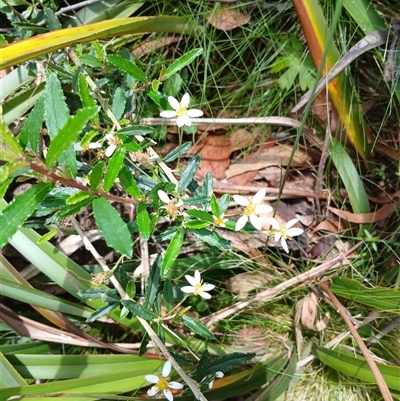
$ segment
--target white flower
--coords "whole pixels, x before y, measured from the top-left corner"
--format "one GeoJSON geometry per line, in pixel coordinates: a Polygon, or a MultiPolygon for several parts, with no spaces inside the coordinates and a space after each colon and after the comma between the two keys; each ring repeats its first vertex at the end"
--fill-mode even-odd
{"type": "MultiPolygon", "coordinates": [[[[218,371],[215,373],[215,377],[214,378],[222,378],[224,377],[224,373],[220,371],[218,371]]],[[[214,383],[214,379],[209,383],[209,389],[212,389],[214,383]]]]}
{"type": "Polygon", "coordinates": [[[269,213],[273,210],[271,206],[267,205],[260,205],[266,194],[266,189],[260,189],[254,196],[251,203],[247,198],[239,195],[234,195],[233,198],[238,204],[245,207],[241,217],[236,221],[235,231],[241,230],[246,224],[249,219],[252,225],[258,230],[262,230],[262,223],[257,214],[264,213],[269,213]]]}
{"type": "Polygon", "coordinates": [[[161,201],[167,205],[163,206],[171,220],[175,220],[181,213],[180,209],[179,208],[183,205],[183,201],[176,198],[174,198],[170,199],[168,195],[162,190],[158,190],[157,193],[161,201]]]}
{"type": "Polygon", "coordinates": [[[161,392],[163,392],[163,394],[169,401],[173,401],[173,395],[170,389],[178,390],[183,388],[182,384],[178,382],[168,382],[168,376],[171,371],[171,362],[167,361],[164,365],[162,371],[161,376],[150,375],[146,375],[145,378],[147,381],[154,384],[147,392],[148,395],[152,397],[155,396],[161,392]]]}
{"type": "Polygon", "coordinates": [[[90,142],[92,143],[88,143],[82,146],[81,143],[75,143],[74,146],[74,150],[77,151],[87,151],[90,149],[96,149],[102,147],[102,144],[98,142],[90,142]]]}
{"type": "Polygon", "coordinates": [[[201,279],[201,275],[200,273],[197,269],[194,274],[194,277],[188,275],[184,275],[187,280],[191,285],[192,286],[186,286],[181,288],[181,291],[187,293],[192,294],[198,296],[199,294],[202,298],[207,299],[211,299],[211,295],[207,293],[216,287],[215,286],[211,284],[205,283],[205,285],[201,279]]]}
{"type": "Polygon", "coordinates": [[[105,156],[107,157],[111,157],[115,150],[122,145],[122,141],[115,135],[111,133],[105,135],[105,139],[107,140],[109,146],[107,148],[105,152],[105,156]]]}
{"type": "Polygon", "coordinates": [[[281,226],[276,219],[272,217],[268,217],[267,219],[270,224],[275,232],[275,239],[274,237],[275,242],[281,241],[281,244],[286,253],[290,253],[288,247],[286,240],[292,240],[294,236],[299,236],[305,231],[301,228],[291,227],[296,224],[300,220],[296,219],[292,219],[285,224],[281,226]]]}
{"type": "Polygon", "coordinates": [[[225,223],[229,220],[225,218],[224,219],[224,214],[219,215],[221,216],[216,216],[214,215],[212,216],[214,220],[214,225],[218,227],[226,227],[226,225],[225,223]]]}
{"type": "Polygon", "coordinates": [[[188,93],[185,93],[180,103],[176,98],[170,96],[168,97],[169,105],[175,110],[166,110],[161,112],[159,116],[166,118],[172,118],[177,117],[177,123],[178,127],[187,126],[191,126],[191,118],[199,117],[203,115],[203,111],[196,109],[187,109],[190,101],[190,97],[188,93]]]}

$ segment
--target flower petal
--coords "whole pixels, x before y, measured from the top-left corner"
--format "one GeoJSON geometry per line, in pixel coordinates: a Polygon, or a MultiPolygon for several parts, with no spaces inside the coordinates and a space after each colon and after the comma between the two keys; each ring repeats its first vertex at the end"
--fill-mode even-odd
{"type": "Polygon", "coordinates": [[[214,380],[212,380],[208,385],[209,389],[212,389],[214,382],[214,380]]]}
{"type": "Polygon", "coordinates": [[[194,276],[195,284],[199,284],[201,281],[201,275],[199,271],[197,269],[194,274],[194,276]]]}
{"type": "Polygon", "coordinates": [[[241,216],[236,223],[235,227],[235,231],[240,231],[246,224],[248,220],[248,217],[246,216],[241,216]]]}
{"type": "Polygon", "coordinates": [[[287,229],[288,229],[296,224],[299,220],[300,219],[293,219],[289,221],[285,224],[285,225],[287,229]]]}
{"type": "Polygon", "coordinates": [[[164,389],[163,391],[165,398],[169,399],[167,400],[169,401],[173,401],[173,394],[168,389],[164,389]]]}
{"type": "Polygon", "coordinates": [[[204,114],[203,113],[201,110],[197,109],[190,109],[188,110],[187,111],[187,115],[192,118],[200,117],[204,114]]]}
{"type": "Polygon", "coordinates": [[[269,217],[266,219],[271,226],[276,230],[280,230],[280,225],[277,220],[273,217],[269,217]]]}
{"type": "Polygon", "coordinates": [[[202,286],[202,290],[205,291],[210,291],[214,289],[215,287],[215,285],[207,283],[203,285],[202,286]]]}
{"type": "Polygon", "coordinates": [[[167,360],[164,365],[162,371],[162,375],[164,378],[168,377],[169,373],[170,375],[171,370],[171,366],[172,366],[170,361],[168,360],[167,360]]]}
{"type": "Polygon", "coordinates": [[[151,397],[152,397],[158,394],[159,391],[157,386],[154,386],[149,389],[148,388],[147,394],[151,397]]]}
{"type": "Polygon", "coordinates": [[[185,275],[186,280],[193,286],[194,286],[198,283],[195,278],[195,277],[189,275],[185,275]]]}
{"type": "Polygon", "coordinates": [[[180,104],[178,100],[172,96],[168,96],[168,101],[171,107],[175,110],[178,110],[176,109],[180,108],[180,104]]]}
{"type": "Polygon", "coordinates": [[[260,205],[256,205],[255,212],[253,213],[258,214],[267,214],[272,212],[273,210],[273,209],[270,205],[262,204],[260,205]]]}
{"type": "Polygon", "coordinates": [[[96,149],[102,147],[102,144],[98,142],[92,142],[94,143],[89,143],[88,145],[89,149],[96,149]]]}
{"type": "Polygon", "coordinates": [[[108,146],[105,152],[105,156],[109,157],[113,154],[116,149],[116,145],[112,144],[108,146]]]}
{"type": "Polygon", "coordinates": [[[172,381],[173,382],[169,382],[169,388],[173,389],[178,390],[183,388],[183,385],[181,383],[172,381]]]}
{"type": "Polygon", "coordinates": [[[181,107],[186,108],[189,106],[190,99],[190,95],[187,93],[185,93],[182,98],[181,103],[180,102],[181,107]]]}
{"type": "Polygon", "coordinates": [[[215,373],[215,377],[218,378],[222,378],[224,377],[224,373],[222,371],[218,371],[215,373]]]}
{"type": "Polygon", "coordinates": [[[145,378],[145,380],[151,383],[155,383],[154,384],[158,382],[159,381],[159,377],[154,375],[146,375],[145,378]]]}
{"type": "Polygon", "coordinates": [[[275,242],[278,242],[279,241],[281,237],[281,233],[279,231],[275,233],[275,237],[274,238],[275,242]]]}
{"type": "Polygon", "coordinates": [[[160,112],[160,116],[164,118],[173,118],[177,116],[177,115],[176,111],[169,110],[165,110],[165,111],[160,112]]]}
{"type": "Polygon", "coordinates": [[[302,228],[293,227],[295,228],[290,228],[286,233],[289,237],[293,237],[301,235],[304,231],[302,228]]]}
{"type": "Polygon", "coordinates": [[[73,145],[75,151],[79,151],[83,150],[83,148],[80,143],[74,143],[74,147],[73,145]]]}
{"type": "Polygon", "coordinates": [[[189,116],[185,114],[177,118],[177,123],[178,127],[181,127],[185,125],[187,126],[191,126],[191,121],[189,116]]]}
{"type": "Polygon", "coordinates": [[[260,218],[254,214],[253,214],[249,216],[250,220],[250,221],[254,228],[258,229],[256,230],[261,230],[262,228],[262,222],[260,218]]]}
{"type": "Polygon", "coordinates": [[[264,198],[266,194],[266,188],[262,188],[254,195],[253,199],[252,204],[256,205],[260,203],[264,198]]]}
{"type": "Polygon", "coordinates": [[[187,293],[194,293],[195,289],[194,287],[190,286],[185,286],[181,288],[181,291],[187,293]]]}
{"type": "Polygon", "coordinates": [[[282,236],[281,240],[281,244],[286,253],[290,253],[289,252],[288,246],[286,241],[282,236]]]}
{"type": "Polygon", "coordinates": [[[157,193],[161,201],[165,203],[165,204],[169,204],[171,200],[170,199],[168,195],[162,190],[158,190],[157,193]]]}
{"type": "Polygon", "coordinates": [[[240,195],[233,195],[233,199],[234,199],[236,203],[242,206],[248,206],[250,203],[250,201],[246,198],[240,195]]]}
{"type": "Polygon", "coordinates": [[[212,296],[208,293],[203,291],[199,293],[200,296],[205,299],[210,299],[212,296]]]}

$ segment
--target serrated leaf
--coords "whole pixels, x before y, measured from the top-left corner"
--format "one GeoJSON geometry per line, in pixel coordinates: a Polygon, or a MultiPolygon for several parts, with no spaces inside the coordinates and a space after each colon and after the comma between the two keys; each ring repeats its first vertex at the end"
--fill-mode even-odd
{"type": "Polygon", "coordinates": [[[124,91],[121,87],[117,87],[115,91],[113,96],[112,111],[117,120],[120,120],[125,110],[126,103],[126,99],[124,91]]]}
{"type": "Polygon", "coordinates": [[[220,210],[219,205],[216,198],[214,194],[211,196],[211,200],[210,204],[212,212],[214,216],[219,217],[221,213],[220,210]]]}
{"type": "Polygon", "coordinates": [[[213,177],[211,173],[207,173],[204,179],[203,184],[203,195],[206,196],[210,197],[212,195],[214,187],[213,177]]]}
{"type": "Polygon", "coordinates": [[[89,177],[89,181],[90,187],[93,191],[97,190],[98,187],[103,177],[103,170],[105,165],[105,161],[101,161],[95,165],[91,171],[89,177]]]}
{"type": "Polygon", "coordinates": [[[122,304],[131,312],[136,316],[137,316],[143,319],[150,321],[157,318],[157,315],[155,314],[151,311],[145,308],[139,304],[130,300],[122,300],[122,304]]]}
{"type": "Polygon", "coordinates": [[[219,200],[218,203],[219,209],[221,214],[225,213],[229,205],[230,200],[230,196],[228,194],[224,194],[219,200]]]}
{"type": "Polygon", "coordinates": [[[128,296],[133,299],[136,295],[136,283],[133,281],[129,281],[127,285],[125,290],[128,296]]]}
{"type": "Polygon", "coordinates": [[[219,371],[225,372],[231,369],[236,366],[245,364],[251,359],[257,355],[254,353],[248,353],[235,352],[219,357],[218,357],[211,362],[210,366],[207,371],[207,374],[214,374],[219,371]]]}
{"type": "Polygon", "coordinates": [[[192,209],[194,210],[188,210],[186,211],[189,216],[195,217],[200,220],[206,221],[210,223],[213,223],[214,221],[213,217],[208,213],[204,211],[200,210],[192,209]]]}
{"type": "Polygon", "coordinates": [[[134,198],[139,199],[142,195],[142,194],[131,172],[130,172],[126,166],[123,166],[119,174],[119,178],[126,191],[134,198]]]}
{"type": "Polygon", "coordinates": [[[137,221],[139,232],[143,240],[147,241],[150,237],[151,233],[150,226],[150,220],[148,212],[146,208],[146,205],[142,202],[140,202],[137,209],[137,221]]]}
{"type": "Polygon", "coordinates": [[[89,316],[86,320],[87,324],[95,321],[106,315],[108,315],[112,310],[116,309],[119,305],[119,303],[107,303],[106,305],[102,306],[99,308],[89,316]]]}
{"type": "Polygon", "coordinates": [[[226,250],[231,248],[231,244],[217,233],[218,232],[208,230],[203,228],[204,229],[192,230],[191,231],[196,237],[196,238],[205,243],[209,245],[217,248],[222,250],[226,250]]]}
{"type": "Polygon", "coordinates": [[[183,243],[183,241],[185,234],[185,229],[178,229],[173,238],[168,246],[162,263],[161,272],[161,276],[164,277],[172,266],[178,256],[183,243]]]}
{"type": "Polygon", "coordinates": [[[194,197],[183,199],[183,203],[186,205],[203,205],[209,202],[210,201],[210,197],[206,196],[194,196],[194,197]]]}
{"type": "Polygon", "coordinates": [[[199,335],[205,338],[210,339],[215,339],[214,335],[201,323],[195,319],[191,317],[184,315],[186,316],[182,316],[182,323],[187,327],[199,335]]]}
{"type": "Polygon", "coordinates": [[[82,73],[81,72],[78,76],[78,81],[79,95],[81,99],[82,103],[84,107],[92,107],[96,106],[96,103],[89,90],[89,88],[86,80],[82,73]]]}
{"type": "Polygon", "coordinates": [[[36,155],[40,154],[39,153],[39,140],[43,122],[44,118],[45,101],[45,97],[42,95],[37,101],[34,107],[28,116],[22,128],[20,135],[20,141],[25,144],[29,143],[31,148],[36,155]]]}
{"type": "Polygon", "coordinates": [[[31,216],[38,204],[40,204],[46,196],[53,188],[53,184],[44,183],[40,183],[33,186],[20,195],[16,196],[0,214],[0,249],[4,246],[17,231],[30,215],[31,216]]]}
{"type": "Polygon", "coordinates": [[[211,223],[203,221],[197,220],[193,221],[185,221],[185,227],[189,229],[201,229],[210,226],[211,223]]]}
{"type": "Polygon", "coordinates": [[[45,87],[44,93],[45,103],[45,118],[48,131],[50,138],[53,139],[61,128],[67,123],[69,116],[69,111],[67,106],[64,100],[64,95],[62,90],[61,85],[55,73],[51,73],[46,82],[45,87]]]}
{"type": "Polygon", "coordinates": [[[202,154],[197,154],[192,158],[190,159],[186,167],[182,173],[181,176],[180,180],[178,184],[177,191],[180,192],[184,191],[189,185],[192,181],[198,169],[200,163],[201,155],[202,154]]]}
{"type": "Polygon", "coordinates": [[[166,308],[168,312],[171,312],[172,311],[174,307],[173,296],[173,290],[171,282],[169,279],[166,279],[164,283],[163,292],[163,297],[166,308]]]}
{"type": "Polygon", "coordinates": [[[171,77],[174,74],[179,71],[183,68],[188,65],[197,57],[202,54],[203,50],[202,48],[198,48],[190,51],[173,62],[173,64],[166,69],[165,72],[164,79],[171,77]]]}
{"type": "Polygon", "coordinates": [[[112,205],[105,199],[100,197],[93,200],[93,211],[99,230],[101,231],[108,246],[112,247],[115,251],[128,257],[132,257],[133,247],[133,242],[126,223],[122,219],[120,215],[112,205]]]}
{"type": "Polygon", "coordinates": [[[112,156],[109,160],[107,170],[104,177],[104,190],[109,191],[114,183],[118,175],[122,168],[125,155],[125,150],[120,148],[114,152],[112,156]]]}
{"type": "Polygon", "coordinates": [[[101,62],[96,56],[88,54],[84,54],[79,57],[79,60],[82,64],[90,66],[96,68],[98,68],[102,66],[102,64],[101,62]]]}
{"type": "Polygon", "coordinates": [[[104,288],[91,288],[86,290],[80,291],[78,292],[78,296],[82,298],[83,299],[100,299],[104,301],[104,302],[113,303],[117,302],[118,304],[120,301],[120,297],[117,290],[116,289],[104,288]]]}
{"type": "Polygon", "coordinates": [[[123,58],[117,55],[108,55],[107,58],[108,61],[123,72],[127,73],[136,79],[143,83],[147,83],[149,81],[148,80],[145,73],[138,67],[130,61],[123,58]]]}
{"type": "Polygon", "coordinates": [[[134,136],[139,135],[143,136],[153,134],[155,130],[153,127],[148,126],[134,125],[130,125],[132,126],[125,127],[117,131],[117,134],[121,134],[129,136],[134,136]]]}
{"type": "Polygon", "coordinates": [[[175,148],[163,158],[163,160],[166,164],[167,163],[171,162],[177,159],[181,156],[185,154],[191,147],[192,146],[192,142],[187,142],[175,148]]]}
{"type": "Polygon", "coordinates": [[[151,268],[145,295],[145,307],[153,306],[157,296],[160,286],[160,278],[161,256],[157,254],[157,257],[153,264],[151,268]]]}
{"type": "Polygon", "coordinates": [[[92,119],[98,113],[98,107],[91,107],[78,110],[75,116],[71,116],[63,127],[51,141],[46,158],[46,164],[49,168],[53,166],[63,153],[69,149],[78,139],[79,135],[85,127],[90,119],[92,119]]]}
{"type": "Polygon", "coordinates": [[[196,372],[196,380],[199,384],[206,375],[211,362],[210,354],[208,350],[204,350],[202,355],[199,361],[198,362],[196,372]]]}
{"type": "Polygon", "coordinates": [[[90,197],[80,202],[73,205],[69,205],[62,208],[54,215],[54,220],[56,221],[61,220],[69,216],[73,215],[77,213],[82,209],[86,207],[90,204],[92,203],[92,197],[90,197]]]}
{"type": "Polygon", "coordinates": [[[62,25],[60,23],[54,11],[47,7],[44,7],[44,16],[46,23],[46,25],[50,31],[56,31],[62,29],[62,25]]]}
{"type": "Polygon", "coordinates": [[[75,193],[69,197],[66,201],[66,205],[73,205],[77,203],[81,202],[86,199],[92,196],[91,195],[89,192],[84,191],[80,191],[76,193],[75,193]]]}

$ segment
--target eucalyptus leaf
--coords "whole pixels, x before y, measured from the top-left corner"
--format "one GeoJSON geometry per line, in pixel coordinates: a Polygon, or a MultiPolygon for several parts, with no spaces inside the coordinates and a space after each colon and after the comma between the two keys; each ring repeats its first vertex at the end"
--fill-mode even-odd
{"type": "Polygon", "coordinates": [[[120,215],[114,207],[105,199],[100,197],[93,200],[93,211],[95,219],[99,229],[102,233],[108,246],[112,247],[116,251],[128,257],[132,257],[133,247],[133,242],[129,231],[126,224],[122,219],[120,215]]]}

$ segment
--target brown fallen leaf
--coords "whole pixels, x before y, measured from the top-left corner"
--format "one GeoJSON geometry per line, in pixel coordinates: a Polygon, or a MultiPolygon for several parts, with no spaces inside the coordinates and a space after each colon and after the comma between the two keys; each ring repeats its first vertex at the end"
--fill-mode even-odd
{"type": "Polygon", "coordinates": [[[145,56],[149,53],[160,48],[171,44],[179,41],[182,38],[179,36],[173,37],[160,38],[156,39],[148,40],[142,43],[131,51],[132,56],[135,58],[139,59],[145,56]]]}
{"type": "Polygon", "coordinates": [[[231,30],[237,27],[247,24],[251,18],[251,14],[246,15],[239,11],[235,9],[221,6],[220,10],[219,10],[211,16],[207,16],[207,19],[211,25],[220,30],[227,31],[231,30]]]}

